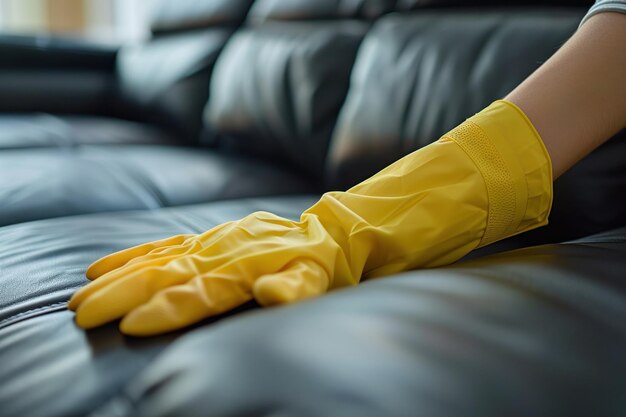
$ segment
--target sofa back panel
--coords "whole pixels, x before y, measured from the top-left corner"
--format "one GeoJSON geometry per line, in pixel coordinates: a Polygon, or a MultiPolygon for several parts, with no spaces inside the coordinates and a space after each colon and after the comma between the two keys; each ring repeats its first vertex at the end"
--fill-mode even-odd
{"type": "Polygon", "coordinates": [[[236,26],[244,19],[253,0],[152,0],[150,18],[151,30],[155,34],[218,26],[236,26]]]}
{"type": "Polygon", "coordinates": [[[343,107],[333,137],[327,162],[328,187],[343,189],[358,183],[404,155],[432,142],[468,117],[509,92],[553,53],[575,31],[584,11],[563,9],[517,10],[511,11],[467,10],[425,11],[384,16],[378,21],[363,41],[352,74],[349,94],[343,107]]]}
{"type": "Polygon", "coordinates": [[[334,21],[330,22],[275,22],[241,30],[232,37],[217,61],[212,77],[210,92],[211,97],[205,110],[208,141],[216,141],[222,146],[295,166],[299,171],[321,177],[327,147],[338,113],[347,93],[350,73],[358,47],[368,27],[367,23],[355,21],[334,21]]]}
{"type": "Polygon", "coordinates": [[[392,10],[397,0],[257,0],[251,9],[249,14],[248,19],[252,21],[279,20],[297,20],[343,18],[374,18],[392,10]]]}
{"type": "Polygon", "coordinates": [[[146,43],[122,48],[119,53],[117,63],[119,95],[121,101],[119,110],[125,115],[132,118],[149,121],[175,130],[190,138],[196,136],[201,125],[201,114],[208,97],[208,88],[211,71],[219,53],[233,30],[225,28],[215,28],[174,34],[157,38],[146,43]]]}

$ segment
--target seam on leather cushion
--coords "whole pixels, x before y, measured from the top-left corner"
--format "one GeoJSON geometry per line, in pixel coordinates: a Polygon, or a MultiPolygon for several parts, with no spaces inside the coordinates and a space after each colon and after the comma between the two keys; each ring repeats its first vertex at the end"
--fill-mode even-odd
{"type": "Polygon", "coordinates": [[[62,302],[58,302],[46,305],[29,310],[21,312],[0,321],[0,329],[29,318],[38,316],[52,312],[61,310],[66,308],[68,302],[64,301],[62,302]]]}

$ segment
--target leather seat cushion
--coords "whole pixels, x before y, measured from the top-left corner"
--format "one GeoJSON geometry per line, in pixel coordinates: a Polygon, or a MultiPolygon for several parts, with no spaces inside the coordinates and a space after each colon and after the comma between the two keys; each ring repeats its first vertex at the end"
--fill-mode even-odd
{"type": "Polygon", "coordinates": [[[177,147],[158,145],[107,145],[3,150],[0,154],[0,225],[4,225],[46,218],[98,212],[156,208],[244,197],[300,193],[314,188],[311,184],[290,171],[277,166],[246,158],[220,153],[210,149],[177,147]]]}
{"type": "Polygon", "coordinates": [[[252,199],[164,209],[148,212],[105,213],[24,223],[0,228],[0,370],[0,416],[83,416],[120,389],[122,385],[177,335],[142,340],[120,337],[114,324],[85,333],[74,326],[71,315],[65,308],[65,303],[74,290],[85,284],[84,270],[91,262],[104,255],[127,247],[181,233],[199,233],[224,222],[237,219],[257,210],[264,210],[295,218],[316,200],[317,195],[266,199],[252,199]]]}
{"type": "Polygon", "coordinates": [[[176,143],[177,138],[165,131],[150,125],[112,118],[91,116],[71,115],[61,115],[42,113],[8,114],[0,114],[0,150],[20,148],[45,147],[70,147],[87,144],[137,144],[144,143],[159,144],[176,143]]]}
{"type": "Polygon", "coordinates": [[[611,239],[528,248],[436,270],[415,271],[362,284],[307,303],[271,310],[259,311],[199,329],[178,341],[126,388],[125,393],[109,403],[99,416],[136,416],[140,417],[189,416],[279,416],[441,417],[562,416],[624,416],[626,409],[623,399],[626,380],[626,282],[624,275],[626,248],[626,228],[611,239]]]}
{"type": "Polygon", "coordinates": [[[0,228],[0,363],[0,400],[3,416],[56,416],[83,415],[125,390],[104,409],[112,415],[188,416],[201,415],[229,416],[238,415],[338,415],[385,416],[425,415],[434,416],[485,416],[520,415],[616,416],[625,409],[619,398],[626,373],[626,280],[622,279],[626,261],[626,229],[582,241],[529,248],[482,258],[445,268],[408,272],[337,292],[321,299],[277,309],[251,312],[215,324],[213,319],[201,324],[199,328],[148,339],[120,337],[114,323],[86,332],[76,328],[64,304],[75,289],[85,284],[84,271],[90,262],[112,251],[179,233],[196,233],[260,209],[293,218],[317,199],[317,195],[302,196],[239,200],[140,212],[110,213],[37,221],[0,228]],[[153,363],[157,354],[167,348],[166,353],[153,363]]]}

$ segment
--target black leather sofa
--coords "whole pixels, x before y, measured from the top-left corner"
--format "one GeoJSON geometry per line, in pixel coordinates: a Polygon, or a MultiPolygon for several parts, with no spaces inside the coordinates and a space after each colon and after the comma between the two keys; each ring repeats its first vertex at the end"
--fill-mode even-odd
{"type": "Polygon", "coordinates": [[[488,246],[450,267],[405,272],[293,306],[262,310],[252,304],[180,332],[144,339],[122,337],[113,323],[87,332],[76,327],[65,302],[85,281],[84,270],[91,261],[118,249],[180,233],[199,232],[260,209],[295,218],[326,190],[347,188],[403,155],[425,145],[495,99],[503,96],[556,50],[576,28],[590,1],[545,1],[347,0],[165,0],[155,3],[150,41],[117,49],[58,39],[0,36],[0,416],[436,416],[625,416],[626,412],[626,139],[623,132],[557,180],[550,226],[488,246]]]}

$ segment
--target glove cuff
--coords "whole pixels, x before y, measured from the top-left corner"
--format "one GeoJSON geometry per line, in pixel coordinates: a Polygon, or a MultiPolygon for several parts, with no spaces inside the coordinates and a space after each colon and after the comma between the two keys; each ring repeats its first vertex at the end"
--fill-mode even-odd
{"type": "Polygon", "coordinates": [[[552,170],[550,157],[538,133],[526,115],[513,103],[503,100],[498,100],[482,111],[464,122],[444,136],[456,142],[474,162],[483,176],[488,196],[488,212],[487,225],[478,247],[487,245],[501,239],[547,224],[552,202],[552,170]]]}

